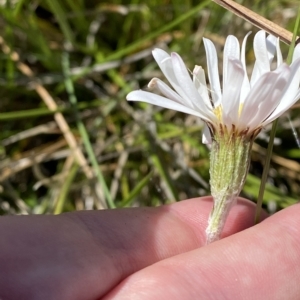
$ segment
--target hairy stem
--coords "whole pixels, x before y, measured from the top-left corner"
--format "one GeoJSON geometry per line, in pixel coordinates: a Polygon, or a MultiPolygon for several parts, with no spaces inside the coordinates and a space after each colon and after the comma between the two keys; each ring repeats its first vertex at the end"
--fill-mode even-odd
{"type": "Polygon", "coordinates": [[[213,208],[209,217],[208,226],[206,230],[207,244],[208,244],[219,239],[225,223],[228,214],[231,207],[237,198],[245,182],[248,171],[250,159],[250,152],[253,139],[246,136],[240,133],[223,131],[221,129],[221,132],[214,135],[214,139],[212,145],[210,160],[210,177],[211,193],[214,199],[213,208]]]}

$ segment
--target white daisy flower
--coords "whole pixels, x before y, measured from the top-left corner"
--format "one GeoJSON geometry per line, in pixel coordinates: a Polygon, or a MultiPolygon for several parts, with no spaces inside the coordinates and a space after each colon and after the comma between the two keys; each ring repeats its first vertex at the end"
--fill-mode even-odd
{"type": "Polygon", "coordinates": [[[155,49],[152,54],[173,89],[158,78],[153,78],[149,84],[149,88],[156,87],[163,96],[142,90],[130,92],[127,96],[128,101],[141,101],[197,116],[207,123],[203,133],[203,142],[212,144],[211,156],[210,181],[212,194],[214,198],[214,207],[210,217],[207,232],[208,243],[218,239],[222,230],[227,215],[232,204],[237,197],[244,183],[248,169],[251,146],[254,139],[263,127],[277,118],[292,106],[300,97],[299,85],[300,81],[300,44],[295,48],[292,62],[290,66],[283,62],[278,38],[271,35],[267,37],[265,31],[259,31],[254,38],[253,46],[256,60],[250,80],[247,74],[245,54],[246,42],[249,34],[244,38],[241,48],[237,38],[231,35],[227,37],[223,53],[223,82],[221,87],[219,76],[217,51],[213,43],[209,39],[203,38],[206,53],[209,84],[208,88],[204,70],[199,66],[195,66],[191,77],[181,57],[176,53],[169,54],[160,49],[155,49]],[[277,67],[272,70],[271,64],[276,54],[277,60],[277,67]]]}

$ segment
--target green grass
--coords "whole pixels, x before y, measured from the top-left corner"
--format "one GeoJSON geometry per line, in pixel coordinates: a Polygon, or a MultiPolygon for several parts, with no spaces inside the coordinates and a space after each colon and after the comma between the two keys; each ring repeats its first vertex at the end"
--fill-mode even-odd
{"type": "MultiPolygon", "coordinates": [[[[191,70],[195,64],[206,66],[202,37],[207,37],[213,40],[218,49],[220,61],[225,39],[228,34],[235,34],[240,40],[249,31],[257,32],[256,28],[210,1],[152,1],[147,3],[136,1],[110,1],[105,4],[98,1],[67,0],[63,1],[20,1],[10,1],[0,7],[1,35],[7,45],[20,56],[20,60],[32,69],[34,77],[30,78],[20,71],[20,65],[5,52],[0,51],[0,141],[0,214],[33,213],[55,213],[83,209],[132,206],[155,206],[192,197],[209,194],[209,150],[201,142],[202,122],[193,117],[141,103],[128,103],[125,99],[127,92],[145,87],[152,77],[163,77],[151,55],[151,48],[161,47],[178,52],[191,70]],[[89,177],[78,162],[53,118],[57,112],[61,112],[69,124],[70,130],[87,161],[93,176],[89,177]],[[34,82],[42,83],[57,104],[55,111],[49,110],[35,89],[34,82]],[[69,66],[63,70],[63,59],[67,54],[69,66]]],[[[300,151],[295,140],[299,125],[299,108],[295,107],[289,113],[291,122],[284,116],[279,119],[277,134],[280,144],[275,145],[264,198],[265,208],[276,202],[277,209],[296,203],[299,196],[300,151]]],[[[292,31],[296,16],[290,16],[289,11],[297,11],[297,1],[254,1],[239,1],[263,16],[292,31]]],[[[265,137],[257,139],[252,155],[250,173],[242,194],[256,202],[266,154],[267,141],[270,131],[269,127],[264,130],[265,137]]],[[[253,61],[253,51],[249,41],[247,53],[248,65],[253,61]]],[[[288,48],[283,45],[283,55],[287,58],[288,48]]]]}

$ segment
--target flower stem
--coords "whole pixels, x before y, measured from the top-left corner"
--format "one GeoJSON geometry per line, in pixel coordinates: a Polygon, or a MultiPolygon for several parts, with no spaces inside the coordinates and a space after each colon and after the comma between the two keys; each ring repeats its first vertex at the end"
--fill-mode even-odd
{"type": "Polygon", "coordinates": [[[264,193],[265,188],[268,177],[270,165],[271,158],[273,150],[273,146],[278,122],[277,118],[273,123],[270,135],[267,151],[266,159],[265,159],[263,172],[260,186],[259,191],[256,208],[255,217],[254,223],[257,224],[260,222],[261,213],[262,209],[262,205],[264,193]]]}
{"type": "Polygon", "coordinates": [[[208,244],[219,239],[225,223],[227,216],[232,205],[237,198],[245,182],[248,171],[250,159],[250,152],[252,145],[253,139],[249,138],[245,135],[233,132],[222,132],[214,135],[214,139],[212,145],[210,160],[210,177],[211,193],[214,199],[213,208],[208,221],[208,226],[206,230],[207,244],[208,244]]]}

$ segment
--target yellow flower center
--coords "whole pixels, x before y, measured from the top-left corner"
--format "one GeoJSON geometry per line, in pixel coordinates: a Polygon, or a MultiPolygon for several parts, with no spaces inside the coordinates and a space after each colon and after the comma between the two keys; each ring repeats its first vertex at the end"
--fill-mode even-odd
{"type": "Polygon", "coordinates": [[[216,109],[215,107],[213,111],[216,117],[218,118],[219,122],[222,122],[222,108],[220,104],[218,107],[217,105],[216,109]]]}
{"type": "MultiPolygon", "coordinates": [[[[216,117],[218,118],[219,122],[222,122],[222,106],[220,105],[218,106],[217,107],[213,109],[213,111],[216,117]]],[[[243,103],[240,103],[238,113],[238,117],[240,117],[243,107],[243,103]]]]}
{"type": "Polygon", "coordinates": [[[239,107],[238,116],[240,117],[242,111],[243,105],[243,103],[240,103],[239,107]]]}

